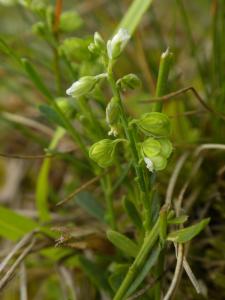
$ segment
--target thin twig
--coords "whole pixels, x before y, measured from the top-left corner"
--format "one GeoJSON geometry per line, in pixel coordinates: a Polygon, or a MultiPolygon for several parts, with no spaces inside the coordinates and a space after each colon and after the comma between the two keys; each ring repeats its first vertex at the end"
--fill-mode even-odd
{"type": "Polygon", "coordinates": [[[182,271],[184,255],[184,248],[183,244],[178,244],[177,255],[177,261],[175,270],[173,278],[170,286],[163,300],[169,300],[173,295],[175,290],[178,283],[178,280],[182,271]]]}
{"type": "Polygon", "coordinates": [[[94,178],[88,181],[81,186],[71,193],[64,199],[56,204],[56,206],[60,206],[60,205],[64,204],[73,198],[74,196],[88,187],[99,180],[103,175],[95,177],[94,178]]]}
{"type": "Polygon", "coordinates": [[[51,137],[54,133],[54,130],[36,121],[26,117],[14,114],[7,112],[2,112],[1,115],[6,119],[13,122],[28,126],[32,128],[36,129],[51,137]]]}
{"type": "Polygon", "coordinates": [[[37,159],[50,158],[57,154],[48,153],[50,154],[47,154],[32,155],[20,154],[12,154],[0,153],[0,157],[12,159],[26,159],[30,160],[37,159]]]}
{"type": "Polygon", "coordinates": [[[6,266],[11,259],[17,252],[19,250],[26,244],[29,242],[32,237],[34,233],[34,231],[30,233],[29,233],[22,238],[13,248],[1,263],[0,266],[0,273],[4,270],[6,266]]]}
{"type": "Polygon", "coordinates": [[[201,151],[210,149],[221,150],[225,150],[225,144],[216,144],[210,143],[208,144],[203,144],[198,147],[194,153],[195,156],[198,156],[199,155],[201,151]]]}
{"type": "Polygon", "coordinates": [[[173,92],[161,97],[156,97],[149,99],[151,100],[140,101],[140,103],[147,103],[162,102],[170,100],[174,97],[186,92],[191,91],[199,102],[205,109],[214,114],[217,115],[224,120],[225,120],[225,115],[221,113],[216,111],[205,102],[193,86],[191,86],[179,90],[175,92],[173,92]]]}
{"type": "Polygon", "coordinates": [[[27,282],[26,269],[24,261],[22,264],[21,262],[20,269],[20,300],[28,300],[27,287],[27,282]]]}
{"type": "Polygon", "coordinates": [[[166,194],[166,197],[165,204],[171,206],[172,200],[172,198],[176,182],[180,172],[185,162],[189,155],[188,151],[179,158],[177,162],[172,175],[169,182],[166,194]]]}
{"type": "Polygon", "coordinates": [[[24,250],[19,257],[18,257],[14,263],[9,269],[3,277],[0,282],[0,291],[2,291],[2,290],[9,281],[11,278],[11,277],[16,269],[24,259],[29,253],[32,249],[35,244],[36,240],[36,238],[33,238],[31,242],[24,250]]]}

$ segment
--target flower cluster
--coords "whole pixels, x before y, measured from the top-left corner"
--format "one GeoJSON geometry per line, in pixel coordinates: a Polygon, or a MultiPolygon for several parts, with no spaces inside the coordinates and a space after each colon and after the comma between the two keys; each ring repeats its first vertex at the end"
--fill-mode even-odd
{"type": "MultiPolygon", "coordinates": [[[[139,148],[135,145],[139,151],[139,155],[145,163],[150,172],[162,170],[166,167],[168,159],[172,151],[172,145],[168,138],[170,131],[170,123],[169,119],[165,114],[158,112],[151,112],[142,115],[139,119],[130,121],[130,125],[135,124],[141,133],[149,137],[141,143],[139,148]]],[[[100,80],[106,78],[110,81],[110,74],[107,66],[112,66],[121,53],[130,38],[129,32],[125,29],[120,29],[114,37],[106,43],[100,35],[99,33],[95,33],[93,41],[88,48],[90,52],[94,53],[103,59],[107,73],[103,73],[95,76],[85,76],[74,82],[70,88],[65,92],[71,97],[78,98],[91,93],[100,80]]],[[[122,108],[120,102],[121,100],[119,94],[129,89],[133,89],[140,86],[140,79],[134,74],[128,74],[114,82],[117,91],[109,102],[106,108],[106,123],[110,129],[107,134],[115,137],[120,135],[122,124],[121,120],[122,108]]],[[[127,140],[123,138],[121,139],[103,139],[92,145],[89,150],[89,157],[96,162],[100,167],[105,168],[111,166],[114,161],[116,146],[120,141],[130,141],[128,136],[126,136],[127,140]]]]}

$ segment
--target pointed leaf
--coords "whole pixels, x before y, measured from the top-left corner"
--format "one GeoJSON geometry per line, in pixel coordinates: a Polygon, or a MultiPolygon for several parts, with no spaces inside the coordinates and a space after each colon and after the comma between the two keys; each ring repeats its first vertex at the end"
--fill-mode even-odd
{"type": "Polygon", "coordinates": [[[167,240],[179,243],[184,243],[189,241],[195,237],[197,235],[206,227],[210,220],[209,218],[205,219],[204,219],[200,222],[196,224],[186,228],[176,231],[173,232],[168,235],[167,240]]]}
{"type": "Polygon", "coordinates": [[[138,252],[138,248],[137,244],[124,235],[120,233],[113,230],[108,230],[107,233],[107,237],[113,244],[127,255],[129,256],[136,257],[136,256],[138,252]]]}

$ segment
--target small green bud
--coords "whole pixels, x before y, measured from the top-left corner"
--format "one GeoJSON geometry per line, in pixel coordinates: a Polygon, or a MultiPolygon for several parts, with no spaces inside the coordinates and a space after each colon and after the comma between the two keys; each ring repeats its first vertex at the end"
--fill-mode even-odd
{"type": "Polygon", "coordinates": [[[46,28],[44,23],[41,21],[40,21],[36,23],[32,26],[32,32],[35,34],[42,36],[44,36],[46,32],[46,28]]]}
{"type": "Polygon", "coordinates": [[[108,104],[106,108],[106,121],[111,130],[107,133],[110,135],[118,136],[118,130],[119,116],[119,110],[120,110],[117,98],[113,97],[108,104]]]}
{"type": "Polygon", "coordinates": [[[97,163],[100,167],[104,168],[108,167],[112,165],[114,160],[114,157],[116,146],[122,139],[113,140],[107,139],[103,139],[96,143],[91,146],[89,150],[89,157],[97,163]]]}
{"type": "Polygon", "coordinates": [[[98,55],[103,54],[101,53],[105,53],[106,49],[106,47],[105,42],[101,36],[97,31],[94,35],[94,42],[90,43],[88,47],[88,50],[92,53],[98,55]]]}
{"type": "Polygon", "coordinates": [[[161,143],[159,141],[152,138],[149,138],[143,142],[141,146],[142,147],[142,151],[144,155],[145,156],[149,158],[150,158],[157,155],[161,152],[161,147],[162,149],[161,143]]]}
{"type": "Polygon", "coordinates": [[[61,14],[60,20],[59,29],[64,32],[71,32],[81,27],[83,23],[83,21],[79,15],[74,11],[67,11],[61,14]]]}
{"type": "Polygon", "coordinates": [[[170,122],[168,116],[162,113],[156,112],[151,112],[145,114],[138,120],[134,122],[138,127],[138,128],[146,134],[149,135],[156,137],[165,137],[169,135],[170,131],[170,122]]]}
{"type": "Polygon", "coordinates": [[[117,84],[122,91],[126,91],[128,88],[131,89],[135,89],[135,88],[140,86],[141,84],[141,82],[139,78],[134,74],[128,74],[121,78],[117,81],[117,84]]]}
{"type": "Polygon", "coordinates": [[[94,88],[97,83],[101,78],[105,78],[106,76],[106,74],[99,74],[101,75],[93,76],[87,76],[81,77],[78,81],[74,82],[70,88],[66,90],[67,95],[71,96],[75,98],[80,97],[91,92],[94,88]]]}
{"type": "Polygon", "coordinates": [[[125,47],[126,45],[126,44],[130,38],[130,36],[129,32],[125,29],[119,29],[119,30],[115,36],[110,40],[107,42],[107,50],[108,56],[110,60],[116,59],[121,53],[125,47]]]}
{"type": "Polygon", "coordinates": [[[105,42],[101,36],[98,32],[95,32],[94,37],[94,42],[96,46],[96,47],[101,48],[105,48],[105,42]]]}

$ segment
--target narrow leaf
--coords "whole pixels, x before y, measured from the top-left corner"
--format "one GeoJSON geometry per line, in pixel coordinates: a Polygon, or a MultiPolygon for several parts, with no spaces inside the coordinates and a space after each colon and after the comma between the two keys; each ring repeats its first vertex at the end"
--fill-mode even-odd
{"type": "Polygon", "coordinates": [[[144,14],[152,3],[152,0],[134,0],[119,25],[118,28],[124,28],[128,30],[131,35],[132,35],[135,30],[140,22],[144,14]]]}
{"type": "Polygon", "coordinates": [[[169,220],[168,221],[169,224],[181,224],[185,223],[188,219],[188,216],[186,215],[181,215],[181,216],[173,218],[169,220]]]}
{"type": "Polygon", "coordinates": [[[184,243],[189,241],[195,237],[197,235],[206,227],[210,220],[209,218],[205,219],[204,219],[200,222],[196,224],[186,228],[176,231],[173,232],[168,235],[167,240],[168,240],[179,243],[184,243]]]}
{"type": "Polygon", "coordinates": [[[44,83],[40,76],[37,72],[33,66],[27,59],[24,58],[22,59],[21,60],[25,70],[29,76],[33,83],[40,92],[47,97],[47,98],[52,100],[52,96],[50,92],[44,83]]]}
{"type": "Polygon", "coordinates": [[[138,275],[132,283],[129,288],[125,296],[125,298],[132,294],[139,286],[143,281],[148,274],[151,269],[155,264],[156,263],[160,253],[161,249],[160,245],[158,243],[158,245],[154,247],[152,251],[142,269],[138,274],[138,275]]]}
{"type": "Polygon", "coordinates": [[[134,204],[130,201],[126,199],[124,201],[124,206],[127,213],[130,218],[136,227],[140,230],[142,230],[143,226],[142,227],[142,222],[138,212],[134,204]]]}
{"type": "Polygon", "coordinates": [[[108,230],[107,233],[107,237],[111,242],[113,244],[127,255],[129,256],[136,257],[136,256],[138,252],[138,248],[137,244],[124,235],[120,233],[113,230],[108,230]]]}
{"type": "Polygon", "coordinates": [[[86,211],[87,213],[96,218],[102,222],[105,223],[104,219],[104,215],[105,213],[103,208],[91,194],[87,192],[80,192],[75,198],[76,203],[86,211]]]}
{"type": "Polygon", "coordinates": [[[38,224],[34,221],[33,220],[19,214],[7,208],[0,206],[0,236],[2,236],[9,240],[11,240],[15,241],[31,231],[38,227],[38,224]]]}

